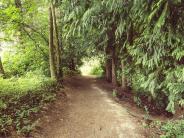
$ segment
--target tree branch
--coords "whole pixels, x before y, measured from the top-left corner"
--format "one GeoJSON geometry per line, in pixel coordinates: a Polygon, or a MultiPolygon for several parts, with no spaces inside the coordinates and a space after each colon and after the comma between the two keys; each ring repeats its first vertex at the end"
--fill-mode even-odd
{"type": "Polygon", "coordinates": [[[49,46],[49,42],[48,39],[44,36],[45,35],[40,32],[36,30],[38,29],[34,29],[36,28],[30,26],[30,25],[23,23],[20,24],[24,25],[22,26],[30,29],[33,31],[38,34],[43,38],[41,39],[45,39],[44,40],[49,46]]]}
{"type": "Polygon", "coordinates": [[[27,35],[35,44],[36,47],[40,50],[42,55],[43,55],[46,60],[48,60],[48,59],[47,55],[39,45],[33,37],[32,39],[32,37],[29,33],[24,27],[23,30],[27,35]]]}

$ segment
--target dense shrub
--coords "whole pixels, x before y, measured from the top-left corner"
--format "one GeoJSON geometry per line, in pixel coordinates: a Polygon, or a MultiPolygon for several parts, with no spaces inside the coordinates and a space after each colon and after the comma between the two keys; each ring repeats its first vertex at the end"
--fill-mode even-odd
{"type": "Polygon", "coordinates": [[[7,76],[19,76],[27,74],[25,73],[27,72],[36,70],[40,70],[42,72],[46,75],[50,74],[49,73],[49,66],[48,59],[47,55],[43,55],[40,51],[36,50],[34,45],[30,44],[27,44],[30,46],[25,46],[25,49],[22,45],[22,47],[18,47],[17,45],[16,49],[14,46],[12,49],[12,46],[10,52],[8,51],[7,50],[4,54],[3,63],[5,71],[7,76]],[[11,51],[13,49],[14,52],[11,51]]]}

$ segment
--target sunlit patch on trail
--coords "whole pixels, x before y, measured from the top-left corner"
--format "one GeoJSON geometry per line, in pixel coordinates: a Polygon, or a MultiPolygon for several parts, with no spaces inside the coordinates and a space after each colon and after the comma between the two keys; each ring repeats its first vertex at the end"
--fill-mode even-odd
{"type": "Polygon", "coordinates": [[[133,132],[137,131],[136,130],[136,128],[134,122],[130,119],[125,119],[127,120],[123,119],[128,117],[127,116],[129,117],[129,113],[128,113],[126,108],[124,108],[120,105],[108,97],[107,93],[103,90],[98,87],[94,84],[92,84],[91,87],[97,91],[95,92],[97,92],[102,96],[102,100],[107,104],[104,105],[108,105],[108,108],[104,109],[107,111],[113,114],[114,120],[115,121],[111,123],[113,123],[115,127],[111,128],[114,130],[115,129],[119,138],[126,137],[127,137],[127,133],[123,133],[129,131],[131,131],[129,132],[130,136],[140,137],[138,136],[140,135],[132,134],[130,133],[133,132]]]}
{"type": "Polygon", "coordinates": [[[100,91],[98,92],[102,95],[108,96],[107,95],[104,91],[93,84],[91,87],[94,89],[97,89],[95,90],[100,91]]]}

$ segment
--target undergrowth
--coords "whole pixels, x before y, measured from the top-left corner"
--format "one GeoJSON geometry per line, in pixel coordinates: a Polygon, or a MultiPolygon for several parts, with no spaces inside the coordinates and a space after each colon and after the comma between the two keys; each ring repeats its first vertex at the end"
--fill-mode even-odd
{"type": "Polygon", "coordinates": [[[171,121],[168,122],[161,126],[161,130],[165,133],[160,137],[163,138],[184,138],[184,118],[183,120],[171,121]]]}
{"type": "Polygon", "coordinates": [[[8,135],[15,130],[18,134],[23,134],[27,135],[33,130],[35,126],[37,121],[34,119],[37,112],[39,112],[40,108],[46,103],[54,100],[56,95],[55,93],[56,83],[55,81],[51,79],[41,75],[34,75],[31,73],[27,73],[27,75],[23,77],[19,78],[14,78],[6,79],[0,78],[0,136],[6,136],[8,135]]]}
{"type": "Polygon", "coordinates": [[[184,119],[178,119],[180,120],[165,121],[167,122],[154,121],[149,125],[149,129],[150,127],[152,131],[157,132],[154,134],[159,134],[159,137],[162,138],[184,138],[184,119]]]}

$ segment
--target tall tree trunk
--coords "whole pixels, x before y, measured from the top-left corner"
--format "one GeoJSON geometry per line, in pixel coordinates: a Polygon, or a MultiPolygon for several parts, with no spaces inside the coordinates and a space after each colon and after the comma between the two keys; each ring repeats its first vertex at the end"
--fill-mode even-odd
{"type": "Polygon", "coordinates": [[[53,23],[53,19],[52,10],[50,6],[49,11],[49,56],[50,70],[51,78],[55,79],[56,81],[57,79],[57,73],[55,65],[55,58],[54,54],[55,56],[54,49],[54,32],[53,23]]]}
{"type": "Polygon", "coordinates": [[[55,40],[55,51],[56,63],[57,77],[60,81],[62,77],[62,69],[61,54],[61,48],[59,42],[58,30],[57,26],[58,28],[57,24],[56,13],[55,9],[56,10],[54,5],[52,4],[51,4],[53,19],[54,36],[55,40]]]}
{"type": "Polygon", "coordinates": [[[0,58],[0,76],[4,76],[5,74],[4,73],[4,69],[2,64],[1,57],[0,58]]]}
{"type": "MultiPolygon", "coordinates": [[[[61,67],[60,71],[62,71],[60,73],[62,74],[60,74],[63,79],[63,73],[62,60],[63,44],[62,41],[62,28],[61,26],[58,32],[59,42],[59,47],[61,55],[60,59],[61,57],[60,61],[61,59],[61,64],[60,69],[61,67]]],[[[61,18],[62,18],[61,12],[59,9],[59,21],[60,21],[59,23],[62,27],[62,22],[61,18]]]]}
{"type": "Polygon", "coordinates": [[[112,82],[113,86],[117,86],[117,57],[116,48],[114,45],[111,50],[112,60],[112,82]]]}
{"type": "Polygon", "coordinates": [[[105,70],[106,75],[106,79],[108,82],[112,82],[112,60],[110,54],[110,48],[108,44],[105,50],[106,56],[105,70]]]}
{"type": "Polygon", "coordinates": [[[115,38],[115,34],[116,28],[115,24],[112,24],[111,28],[108,30],[108,35],[107,33],[108,37],[108,46],[110,50],[111,66],[111,72],[112,70],[111,74],[112,82],[113,86],[117,86],[117,72],[116,74],[117,68],[117,56],[116,49],[115,38]]]}

